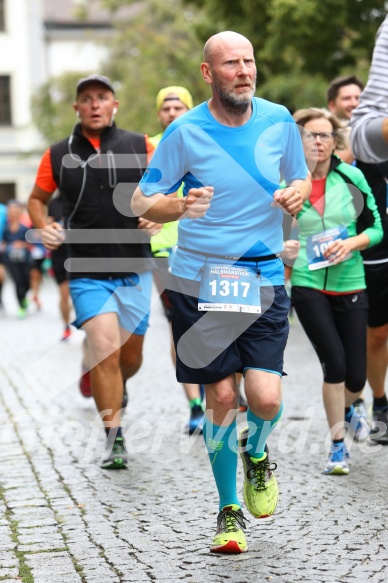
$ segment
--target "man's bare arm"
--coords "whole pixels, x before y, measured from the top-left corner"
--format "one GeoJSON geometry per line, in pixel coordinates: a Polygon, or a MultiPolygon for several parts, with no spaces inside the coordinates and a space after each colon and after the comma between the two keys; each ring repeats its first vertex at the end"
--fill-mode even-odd
{"type": "Polygon", "coordinates": [[[303,180],[295,180],[291,182],[289,186],[295,187],[301,194],[303,202],[304,202],[309,198],[311,191],[312,188],[311,175],[309,171],[307,177],[303,180]]]}
{"type": "Polygon", "coordinates": [[[43,228],[48,224],[47,215],[47,205],[52,195],[52,193],[45,191],[39,187],[35,184],[30,194],[27,205],[27,209],[35,228],[43,228]]]}
{"type": "Polygon", "coordinates": [[[190,218],[194,219],[204,216],[210,205],[211,200],[213,196],[213,187],[207,187],[195,188],[190,189],[186,197],[176,198],[175,193],[168,195],[158,193],[148,197],[137,187],[132,198],[131,205],[134,214],[145,218],[156,223],[164,223],[182,219],[183,218],[190,218]]]}
{"type": "Polygon", "coordinates": [[[275,203],[281,206],[288,213],[294,216],[299,213],[302,209],[303,204],[310,194],[312,185],[311,182],[311,175],[309,173],[305,180],[294,180],[284,189],[277,190],[274,194],[274,199],[275,203]]]}
{"type": "Polygon", "coordinates": [[[55,222],[49,223],[47,215],[47,205],[52,195],[52,193],[43,190],[35,184],[28,200],[27,209],[35,228],[42,230],[41,235],[42,242],[46,248],[53,250],[57,249],[64,241],[63,228],[60,224],[55,222]]]}

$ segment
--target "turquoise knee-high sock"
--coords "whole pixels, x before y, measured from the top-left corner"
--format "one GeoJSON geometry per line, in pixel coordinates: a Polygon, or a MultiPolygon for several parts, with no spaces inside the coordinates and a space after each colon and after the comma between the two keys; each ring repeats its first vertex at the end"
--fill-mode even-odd
{"type": "Polygon", "coordinates": [[[205,416],[203,431],[204,438],[220,499],[219,504],[220,511],[224,507],[233,504],[241,505],[237,496],[236,481],[237,463],[238,459],[236,419],[228,426],[219,426],[215,425],[205,416]]]}
{"type": "Polygon", "coordinates": [[[258,458],[262,457],[265,451],[266,442],[269,436],[282,415],[283,409],[283,404],[281,404],[279,411],[275,417],[271,420],[263,420],[262,418],[258,417],[248,408],[247,415],[247,420],[249,428],[249,433],[247,445],[247,451],[251,457],[258,458]]]}

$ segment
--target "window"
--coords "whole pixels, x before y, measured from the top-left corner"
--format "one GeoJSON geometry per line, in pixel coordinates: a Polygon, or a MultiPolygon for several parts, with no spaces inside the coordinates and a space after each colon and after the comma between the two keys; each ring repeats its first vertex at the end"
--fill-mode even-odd
{"type": "Polygon", "coordinates": [[[16,187],[15,183],[0,183],[0,203],[5,204],[6,204],[8,200],[16,198],[16,187]]]}
{"type": "Polygon", "coordinates": [[[0,32],[4,32],[5,30],[5,0],[0,0],[0,32]]]}
{"type": "Polygon", "coordinates": [[[0,125],[11,125],[11,106],[10,83],[10,76],[0,76],[0,125]]]}

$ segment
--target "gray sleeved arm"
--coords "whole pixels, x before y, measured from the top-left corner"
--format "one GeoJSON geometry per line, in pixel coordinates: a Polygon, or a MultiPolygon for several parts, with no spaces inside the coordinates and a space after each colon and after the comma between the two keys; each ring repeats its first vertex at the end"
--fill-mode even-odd
{"type": "Polygon", "coordinates": [[[356,158],[369,163],[377,163],[388,160],[388,143],[383,139],[382,128],[384,118],[388,118],[388,14],[377,32],[375,45],[368,80],[364,90],[361,94],[359,106],[353,110],[350,124],[352,129],[350,137],[352,150],[356,158]]]}

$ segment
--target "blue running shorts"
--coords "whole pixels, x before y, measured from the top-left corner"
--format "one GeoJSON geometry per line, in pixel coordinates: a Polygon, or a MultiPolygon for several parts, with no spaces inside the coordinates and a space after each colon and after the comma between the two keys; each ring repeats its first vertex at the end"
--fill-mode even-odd
{"type": "Polygon", "coordinates": [[[177,381],[204,384],[217,382],[235,372],[243,372],[249,368],[263,370],[283,376],[284,353],[289,331],[288,314],[290,303],[284,286],[262,286],[261,291],[262,315],[227,312],[208,312],[198,311],[198,302],[199,282],[173,277],[173,289],[168,292],[173,307],[172,326],[177,355],[177,381]]]}
{"type": "Polygon", "coordinates": [[[69,281],[70,292],[76,314],[75,326],[79,328],[88,320],[98,315],[108,313],[117,313],[120,327],[129,332],[144,336],[148,326],[150,308],[152,284],[152,271],[142,273],[130,273],[125,278],[103,279],[78,278],[69,281]]]}

